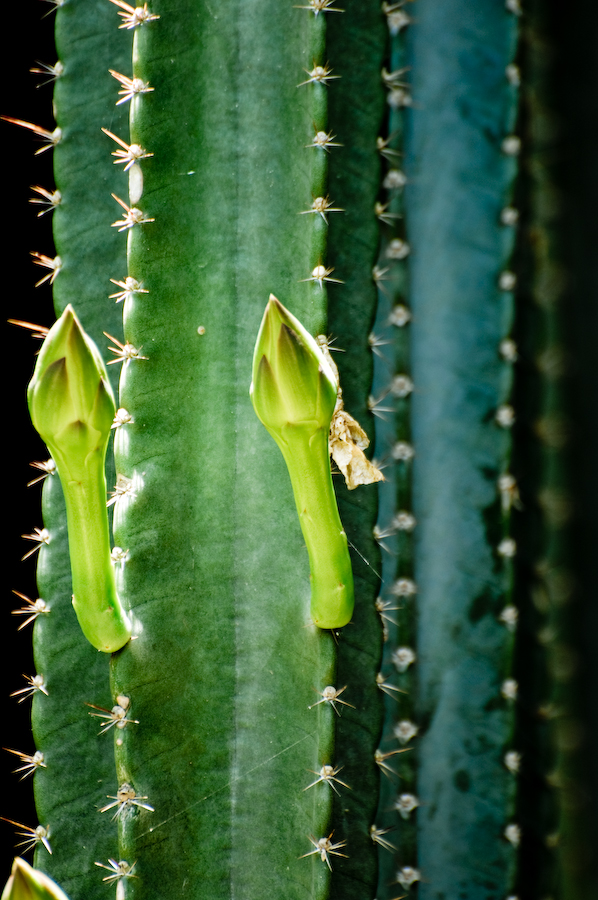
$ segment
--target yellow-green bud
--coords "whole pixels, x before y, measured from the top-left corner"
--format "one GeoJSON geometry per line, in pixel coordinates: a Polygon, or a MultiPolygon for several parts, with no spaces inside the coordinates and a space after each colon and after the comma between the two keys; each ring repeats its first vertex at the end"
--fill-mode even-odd
{"type": "Polygon", "coordinates": [[[110,555],[110,538],[106,505],[105,457],[116,408],[103,360],[95,344],[82,328],[70,304],[45,338],[28,391],[28,402],[33,425],[47,445],[55,462],[65,497],[73,591],[73,605],[83,632],[93,646],[105,652],[115,652],[130,639],[131,626],[118,598],[110,555]]]}
{"type": "Polygon", "coordinates": [[[271,294],[258,334],[253,361],[253,378],[250,394],[257,415],[278,445],[284,457],[290,477],[301,527],[309,555],[311,576],[311,616],[314,624],[325,629],[341,628],[351,620],[354,603],[353,578],[346,537],[338,512],[331,476],[329,450],[329,431],[337,400],[337,379],[319,346],[298,320],[271,294]]]}
{"type": "Polygon", "coordinates": [[[68,900],[67,896],[55,882],[44,873],[33,868],[21,858],[15,858],[13,864],[10,876],[2,894],[1,900],[68,900]]]}
{"type": "Polygon", "coordinates": [[[287,426],[302,426],[313,432],[322,429],[328,431],[336,403],[337,385],[335,376],[317,343],[301,324],[274,296],[270,295],[255,346],[250,394],[257,415],[276,440],[282,439],[287,426]]]}
{"type": "Polygon", "coordinates": [[[103,456],[116,410],[114,399],[102,358],[95,344],[83,330],[72,307],[68,305],[62,315],[50,330],[42,346],[28,391],[28,403],[33,424],[47,445],[57,463],[66,466],[70,477],[79,478],[89,455],[98,452],[103,456]]]}

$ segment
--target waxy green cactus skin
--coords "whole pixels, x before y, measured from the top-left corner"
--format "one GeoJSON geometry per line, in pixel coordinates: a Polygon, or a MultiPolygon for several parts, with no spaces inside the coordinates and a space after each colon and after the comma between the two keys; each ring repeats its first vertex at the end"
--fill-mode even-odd
{"type": "MultiPolygon", "coordinates": [[[[509,297],[498,292],[494,278],[509,262],[515,234],[499,225],[496,215],[512,189],[518,163],[500,154],[500,140],[514,128],[518,93],[502,79],[515,51],[517,20],[498,0],[475,9],[463,2],[397,7],[412,19],[387,46],[387,20],[375,3],[343,2],[344,14],[265,4],[222,4],[216,9],[151,0],[160,19],[135,31],[131,69],[131,31],[119,31],[116,7],[68,0],[57,12],[58,51],[68,68],[56,87],[58,121],[68,127],[56,153],[57,186],[71,199],[54,212],[58,253],[67,260],[54,285],[58,314],[69,301],[103,350],[102,330],[133,343],[145,358],[123,364],[119,401],[133,419],[115,430],[116,472],[133,487],[115,502],[114,541],[128,556],[115,567],[119,591],[136,624],[134,640],[111,658],[109,687],[105,658],[84,645],[72,610],[60,486],[56,476],[44,486],[44,522],[53,539],[40,549],[39,590],[53,608],[35,621],[36,664],[51,690],[33,697],[35,740],[54,764],[34,775],[40,822],[52,822],[52,859],[39,846],[35,860],[77,900],[108,895],[97,861],[129,859],[139,877],[121,881],[128,897],[279,897],[389,900],[405,892],[396,869],[412,864],[422,876],[405,891],[432,900],[458,889],[470,900],[520,895],[515,867],[526,864],[502,833],[514,814],[518,781],[501,762],[529,712],[501,697],[501,682],[511,675],[515,635],[498,617],[512,597],[513,561],[495,555],[516,514],[501,508],[495,478],[510,468],[510,438],[492,421],[496,405],[512,401],[513,368],[496,353],[512,319],[509,297]],[[415,512],[415,532],[399,534],[397,559],[373,540],[377,488],[337,489],[341,520],[350,540],[357,603],[352,623],[335,635],[310,626],[309,566],[285,466],[247,400],[252,349],[266,298],[272,290],[315,333],[336,337],[345,404],[374,437],[367,395],[386,396],[394,374],[414,377],[412,396],[385,399],[396,411],[376,434],[376,456],[389,463],[378,525],[402,510],[415,512]],[[394,142],[411,181],[390,207],[406,217],[380,233],[373,206],[390,195],[379,186],[388,168],[374,144],[400,127],[394,142]],[[99,125],[155,154],[140,163],[145,183],[139,200],[128,200],[126,178],[108,156],[114,146],[99,125]],[[405,755],[388,758],[403,780],[386,780],[379,800],[374,750],[402,749],[392,731],[406,715],[420,728],[405,755]],[[379,73],[409,64],[414,107],[392,111],[385,128],[385,93],[379,73]],[[414,319],[379,350],[391,363],[373,366],[368,334],[386,328],[389,309],[398,301],[409,304],[414,319]],[[371,266],[385,264],[386,245],[394,236],[410,240],[411,254],[394,267],[377,304],[371,266]],[[109,68],[145,79],[155,89],[131,103],[131,134],[109,68]],[[131,725],[97,736],[102,723],[85,702],[109,711],[119,698],[130,698],[131,725]],[[138,206],[156,221],[119,235],[110,224],[123,214],[109,193],[138,206]],[[114,305],[109,278],[123,279],[127,271],[148,289],[114,305]],[[125,783],[131,785],[143,806],[99,812],[125,783]],[[417,662],[404,674],[396,672],[392,653],[407,641],[417,649],[417,662]],[[328,63],[340,80],[295,87],[315,65],[328,63]],[[102,113],[75,100],[76,73],[92,78],[83,92],[103,99],[102,113]],[[341,767],[337,794],[324,782],[305,790],[324,763],[341,767]],[[342,856],[331,855],[332,874],[309,841],[328,834],[342,856]],[[406,788],[422,806],[404,820],[392,804],[406,788]],[[396,439],[415,443],[415,461],[393,461],[389,450],[396,439]],[[345,213],[304,214],[316,196],[328,196],[345,213]],[[377,607],[378,571],[384,575],[380,598],[391,603],[387,642],[377,607]],[[322,263],[345,284],[303,280],[322,263]],[[372,843],[369,828],[383,825],[396,854],[372,843]],[[414,578],[418,596],[391,594],[398,578],[414,578]],[[102,33],[101,74],[84,40],[102,33]],[[319,129],[335,136],[330,152],[308,146],[319,129]],[[319,693],[329,684],[339,688],[337,716],[319,693]],[[410,694],[383,697],[377,675],[410,694]],[[462,201],[456,224],[447,212],[456,192],[462,201]],[[473,722],[481,742],[477,752],[467,741],[473,722]],[[481,601],[471,584],[490,584],[481,601]]],[[[577,887],[565,900],[587,900],[577,887]]]]}

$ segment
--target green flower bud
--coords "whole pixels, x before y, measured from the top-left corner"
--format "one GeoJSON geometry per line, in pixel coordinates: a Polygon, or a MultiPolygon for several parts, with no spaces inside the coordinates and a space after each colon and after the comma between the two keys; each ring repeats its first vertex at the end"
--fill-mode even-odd
{"type": "Polygon", "coordinates": [[[114,399],[102,358],[95,344],[83,330],[72,307],[68,305],[45,339],[28,390],[28,403],[33,424],[47,445],[58,465],[62,462],[73,479],[80,478],[88,457],[99,452],[103,457],[116,409],[114,399]]]}
{"type": "Polygon", "coordinates": [[[33,868],[21,858],[15,858],[13,864],[10,876],[2,894],[1,900],[68,900],[67,896],[55,882],[44,873],[33,868]]]}
{"type": "Polygon", "coordinates": [[[253,379],[250,392],[255,411],[280,448],[289,472],[301,527],[309,555],[311,578],[311,612],[313,623],[322,629],[340,628],[351,620],[354,602],[353,578],[346,536],[339,518],[331,477],[329,450],[329,431],[337,400],[337,379],[328,362],[314,339],[294,316],[271,294],[258,334],[253,361],[253,379]]]}
{"type": "Polygon", "coordinates": [[[106,505],[105,457],[116,408],[103,360],[95,344],[82,328],[70,304],[45,338],[28,391],[28,403],[33,424],[45,442],[55,462],[65,497],[73,591],[73,605],[84,635],[99,650],[110,652],[120,649],[130,638],[131,626],[117,596],[113,568],[110,557],[110,538],[106,505]]]}
{"type": "Polygon", "coordinates": [[[337,399],[337,382],[334,374],[317,343],[301,324],[274,296],[270,295],[254,350],[252,381],[250,392],[254,408],[261,421],[277,441],[284,440],[285,429],[289,426],[305,427],[312,432],[322,429],[328,432],[337,399]]]}

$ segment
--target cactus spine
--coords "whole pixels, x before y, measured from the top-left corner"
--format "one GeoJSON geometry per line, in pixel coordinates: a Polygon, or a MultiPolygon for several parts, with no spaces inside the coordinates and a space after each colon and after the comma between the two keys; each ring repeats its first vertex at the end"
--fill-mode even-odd
{"type": "MultiPolygon", "coordinates": [[[[83,642],[72,609],[64,504],[57,474],[43,484],[45,541],[39,550],[38,585],[50,613],[34,618],[37,683],[32,680],[34,736],[44,761],[33,769],[40,831],[30,833],[37,861],[73,899],[104,897],[108,882],[120,897],[203,897],[392,898],[405,891],[428,900],[445,895],[516,897],[530,880],[518,848],[529,832],[518,805],[521,742],[531,729],[517,689],[520,679],[518,615],[528,616],[529,598],[517,575],[517,453],[512,450],[515,362],[514,330],[516,207],[528,188],[518,171],[519,8],[517,2],[385,4],[317,0],[204,5],[156,0],[137,10],[122,2],[55,2],[59,69],[54,96],[59,135],[51,131],[59,202],[53,212],[57,256],[35,258],[51,272],[57,315],[70,303],[107,360],[120,407],[114,423],[113,558],[118,594],[131,618],[134,638],[108,661],[83,642]],[[248,391],[255,338],[269,293],[276,294],[311,333],[336,337],[344,403],[372,436],[387,482],[349,492],[337,482],[340,517],[351,548],[356,604],[352,623],[337,632],[319,630],[310,619],[309,564],[284,463],[250,406],[248,391]]],[[[545,883],[563,900],[586,900],[581,887],[561,889],[560,860],[545,883]]]]}

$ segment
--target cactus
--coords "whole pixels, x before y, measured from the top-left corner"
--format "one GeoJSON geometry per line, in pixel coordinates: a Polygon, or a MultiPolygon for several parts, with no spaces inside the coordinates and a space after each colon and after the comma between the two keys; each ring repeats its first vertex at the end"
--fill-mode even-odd
{"type": "MultiPolygon", "coordinates": [[[[583,233],[585,191],[562,176],[557,114],[565,115],[554,60],[573,60],[573,28],[563,32],[551,5],[534,0],[522,11],[517,0],[380,2],[372,0],[261,0],[251,3],[150,0],[136,8],[121,0],[49,0],[59,64],[40,68],[54,83],[54,122],[32,127],[20,109],[4,108],[5,135],[34,133],[53,160],[55,182],[34,187],[33,201],[52,219],[55,250],[38,244],[39,292],[53,288],[56,323],[46,335],[29,388],[30,414],[55,463],[43,463],[42,520],[28,536],[37,566],[37,594],[19,584],[19,623],[33,626],[34,665],[12,692],[32,708],[33,750],[5,738],[22,776],[33,782],[37,818],[2,809],[35,864],[58,888],[17,860],[7,896],[19,880],[82,900],[188,897],[389,900],[394,897],[589,900],[597,883],[589,836],[596,819],[591,754],[597,722],[590,708],[592,661],[589,553],[578,535],[594,533],[585,497],[596,495],[591,424],[574,394],[580,380],[595,378],[589,348],[596,323],[575,330],[564,315],[563,297],[585,315],[584,300],[562,273],[593,274],[561,241],[567,228],[583,233]],[[558,207],[558,195],[568,191],[576,217],[558,207]],[[580,375],[565,366],[578,353],[580,375]]],[[[15,296],[14,319],[38,319],[23,312],[15,296]]],[[[597,29],[588,10],[586,42],[597,29]]]]}

